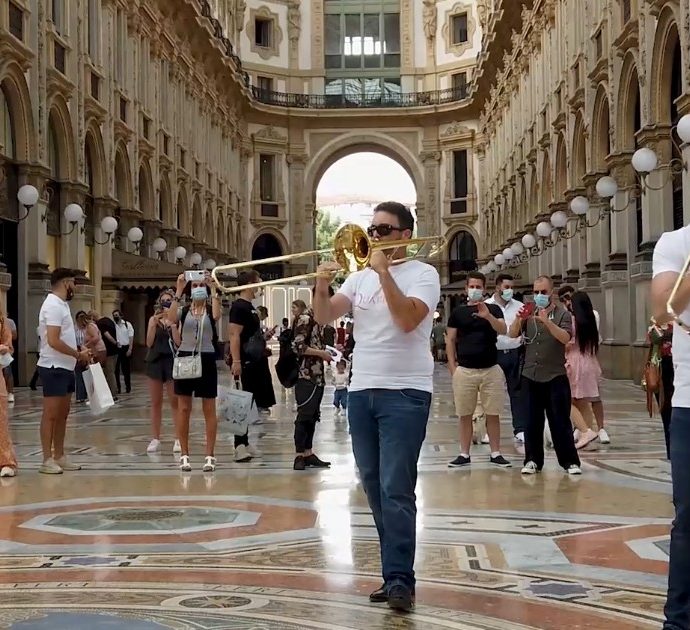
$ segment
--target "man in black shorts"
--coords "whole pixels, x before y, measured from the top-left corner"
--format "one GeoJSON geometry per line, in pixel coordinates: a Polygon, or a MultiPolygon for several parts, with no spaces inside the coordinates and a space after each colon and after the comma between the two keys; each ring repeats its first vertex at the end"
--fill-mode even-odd
{"type": "Polygon", "coordinates": [[[43,389],[43,412],[40,431],[43,454],[43,463],[38,472],[46,474],[60,474],[64,471],[75,471],[82,467],[67,461],[64,452],[64,439],[72,395],[75,390],[75,376],[74,372],[77,362],[87,363],[90,359],[89,350],[77,351],[77,345],[74,324],[68,302],[73,298],[75,289],[75,275],[73,271],[65,268],[59,268],[51,273],[51,292],[46,298],[40,310],[39,319],[40,352],[37,364],[43,389]]]}

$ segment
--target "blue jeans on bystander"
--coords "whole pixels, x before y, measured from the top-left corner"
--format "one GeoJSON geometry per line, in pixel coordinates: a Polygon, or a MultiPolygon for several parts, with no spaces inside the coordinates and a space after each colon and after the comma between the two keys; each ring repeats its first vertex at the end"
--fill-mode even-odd
{"type": "Polygon", "coordinates": [[[373,389],[349,393],[349,419],[354,453],[362,484],[368,499],[380,540],[384,583],[388,589],[399,583],[414,591],[415,579],[413,570],[416,545],[416,498],[417,464],[422,444],[425,438],[432,393],[413,389],[393,390],[373,389]]]}

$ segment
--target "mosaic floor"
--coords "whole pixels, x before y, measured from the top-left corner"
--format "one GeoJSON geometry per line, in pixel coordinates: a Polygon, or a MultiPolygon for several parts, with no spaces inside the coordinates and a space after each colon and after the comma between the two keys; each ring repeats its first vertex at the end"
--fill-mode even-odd
{"type": "MultiPolygon", "coordinates": [[[[147,401],[143,381],[109,413],[95,418],[84,405],[74,411],[67,440],[72,458],[83,465],[83,471],[56,476],[39,476],[40,452],[38,436],[40,394],[20,390],[11,417],[21,467],[19,477],[0,482],[0,628],[23,630],[101,629],[374,630],[519,630],[532,629],[642,630],[660,627],[666,580],[671,487],[660,420],[647,418],[640,390],[629,383],[607,382],[604,391],[611,446],[593,445],[583,455],[583,477],[573,479],[558,469],[552,453],[542,476],[522,477],[518,465],[509,470],[489,467],[487,446],[474,447],[471,470],[448,469],[447,462],[458,454],[456,421],[451,417],[450,383],[446,371],[439,369],[431,425],[420,463],[417,609],[405,617],[368,602],[367,594],[380,585],[380,567],[374,527],[355,471],[346,426],[325,403],[317,437],[317,453],[334,463],[329,471],[292,472],[292,400],[283,395],[271,418],[253,429],[254,439],[265,455],[249,464],[234,464],[229,436],[219,438],[217,474],[205,476],[200,470],[204,426],[197,412],[193,430],[193,474],[180,474],[173,457],[171,422],[165,422],[164,452],[154,457],[146,454],[148,439],[147,401]]],[[[520,463],[506,416],[503,444],[505,455],[520,463]]]]}

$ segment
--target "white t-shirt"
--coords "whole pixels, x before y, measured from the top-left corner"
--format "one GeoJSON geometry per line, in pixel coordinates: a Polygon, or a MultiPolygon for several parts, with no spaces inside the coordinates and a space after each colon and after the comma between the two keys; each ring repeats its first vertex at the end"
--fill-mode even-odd
{"type": "Polygon", "coordinates": [[[394,323],[376,272],[369,268],[352,274],[346,280],[338,292],[351,300],[354,323],[353,332],[355,343],[353,355],[351,391],[374,389],[413,389],[432,392],[434,364],[429,342],[433,321],[433,316],[440,297],[440,282],[438,272],[430,265],[413,260],[390,267],[390,274],[405,296],[417,298],[427,305],[429,312],[417,328],[409,333],[405,333],[394,323]]]}
{"type": "Polygon", "coordinates": [[[122,346],[127,346],[131,344],[134,336],[134,330],[132,325],[129,321],[121,320],[120,323],[115,322],[116,330],[116,341],[122,346]]]}
{"type": "Polygon", "coordinates": [[[40,339],[40,354],[37,365],[46,368],[60,368],[73,371],[76,365],[76,358],[60,353],[48,344],[47,333],[47,326],[60,326],[60,338],[67,346],[77,349],[76,337],[74,324],[68,303],[51,292],[44,301],[39,314],[39,325],[38,332],[40,339]]]}
{"type": "MultiPolygon", "coordinates": [[[[687,257],[690,253],[690,225],[675,231],[666,233],[660,237],[654,249],[653,262],[653,278],[664,272],[673,272],[680,273],[687,257]]],[[[674,382],[675,390],[672,402],[673,407],[690,408],[690,335],[674,323],[673,328],[672,353],[675,372],[674,382]]],[[[679,315],[684,322],[690,321],[690,308],[679,315]]]]}
{"type": "MultiPolygon", "coordinates": [[[[492,297],[486,300],[486,304],[495,304],[502,310],[507,328],[509,329],[517,317],[518,313],[524,306],[522,302],[512,299],[505,304],[505,306],[499,303],[493,295],[492,297]]],[[[522,337],[512,338],[507,335],[498,335],[496,345],[498,350],[510,350],[518,348],[522,345],[523,341],[522,337]]]]}

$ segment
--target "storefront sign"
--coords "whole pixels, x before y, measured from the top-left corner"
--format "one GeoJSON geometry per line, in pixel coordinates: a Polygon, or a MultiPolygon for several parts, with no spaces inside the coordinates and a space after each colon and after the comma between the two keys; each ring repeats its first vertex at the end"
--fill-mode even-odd
{"type": "Polygon", "coordinates": [[[115,249],[112,252],[112,277],[116,282],[145,279],[168,282],[175,278],[184,270],[183,266],[164,261],[151,259],[143,256],[139,256],[115,249]]]}

